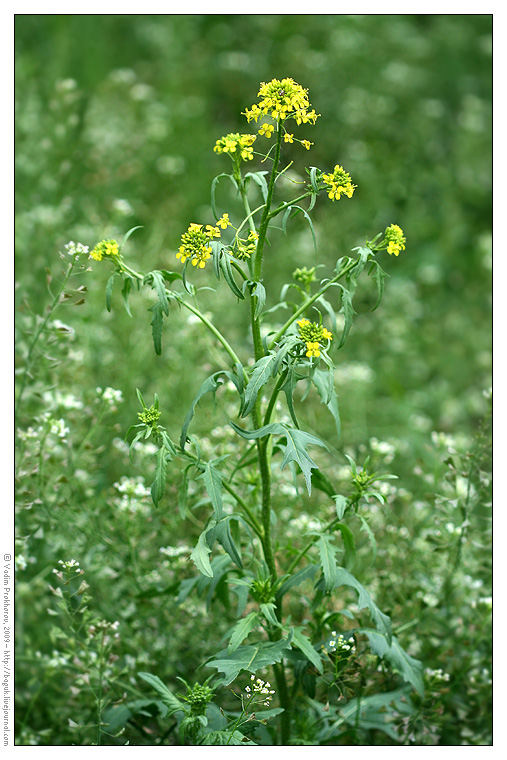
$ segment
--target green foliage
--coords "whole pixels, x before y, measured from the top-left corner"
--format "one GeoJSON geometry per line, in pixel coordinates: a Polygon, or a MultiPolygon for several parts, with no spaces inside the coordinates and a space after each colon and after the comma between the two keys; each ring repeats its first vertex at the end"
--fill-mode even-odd
{"type": "Polygon", "coordinates": [[[491,743],[491,630],[489,357],[490,215],[490,16],[17,16],[16,343],[17,744],[60,745],[487,745],[491,743]],[[257,134],[252,160],[231,154],[233,173],[219,172],[230,158],[212,151],[216,137],[237,129],[267,70],[289,72],[306,87],[320,115],[316,123],[260,119],[240,128],[256,133],[263,121],[276,127],[270,138],[257,134]],[[187,259],[180,268],[175,253],[190,222],[221,226],[205,268],[187,259]],[[357,184],[354,196],[331,202],[323,176],[342,160],[357,184]],[[120,241],[117,256],[104,246],[100,262],[62,244],[69,239],[120,241]],[[399,221],[407,235],[407,250],[389,257],[383,229],[399,221]],[[308,347],[297,327],[302,318],[330,330],[333,338],[308,347]],[[87,578],[55,573],[74,555],[87,578]],[[309,156],[299,139],[316,139],[309,156]],[[232,225],[219,225],[226,209],[232,225]]]}

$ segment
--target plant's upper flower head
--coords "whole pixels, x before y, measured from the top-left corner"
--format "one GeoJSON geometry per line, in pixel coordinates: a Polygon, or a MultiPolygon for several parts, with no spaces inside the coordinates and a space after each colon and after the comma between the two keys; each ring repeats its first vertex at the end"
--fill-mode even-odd
{"type": "Polygon", "coordinates": [[[267,83],[261,83],[258,95],[260,101],[244,112],[248,121],[256,120],[261,116],[269,116],[275,120],[285,120],[289,118],[294,118],[298,124],[310,122],[314,124],[319,115],[311,107],[306,90],[298,84],[291,78],[285,78],[281,80],[274,79],[267,83]]]}
{"type": "Polygon", "coordinates": [[[230,225],[228,214],[224,214],[217,222],[217,226],[207,225],[204,230],[202,224],[191,223],[187,231],[182,235],[181,240],[182,243],[176,256],[183,264],[189,257],[193,266],[204,268],[207,260],[211,258],[212,248],[209,243],[213,238],[221,236],[220,228],[225,229],[230,225]]]}
{"type": "Polygon", "coordinates": [[[333,337],[331,332],[321,325],[311,322],[307,319],[304,318],[297,321],[299,335],[303,342],[305,342],[307,350],[306,355],[308,357],[320,357],[320,349],[324,341],[331,341],[333,337]]]}
{"type": "Polygon", "coordinates": [[[333,173],[331,173],[322,175],[322,179],[328,186],[328,197],[334,200],[339,200],[342,194],[344,194],[349,198],[351,198],[357,186],[352,184],[350,174],[345,171],[341,165],[335,165],[333,173]]]}
{"type": "Polygon", "coordinates": [[[230,133],[215,142],[214,151],[218,153],[229,153],[233,159],[239,160],[240,158],[244,160],[253,160],[253,150],[252,146],[256,139],[256,135],[234,133],[230,133]]]}
{"type": "Polygon", "coordinates": [[[405,250],[406,239],[401,228],[397,224],[392,224],[385,230],[385,239],[388,243],[387,248],[387,252],[396,256],[398,256],[401,250],[405,250]]]}
{"type": "Polygon", "coordinates": [[[95,248],[90,252],[89,257],[95,260],[100,261],[105,258],[119,259],[119,244],[114,240],[103,240],[95,246],[95,248]]]}

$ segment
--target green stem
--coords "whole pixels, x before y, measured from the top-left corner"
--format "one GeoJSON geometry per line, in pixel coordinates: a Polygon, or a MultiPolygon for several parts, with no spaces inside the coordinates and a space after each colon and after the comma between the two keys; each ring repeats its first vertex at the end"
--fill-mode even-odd
{"type": "Polygon", "coordinates": [[[25,368],[22,376],[21,385],[17,400],[15,406],[15,411],[14,416],[16,421],[22,399],[26,386],[27,379],[32,363],[32,355],[41,334],[45,328],[49,320],[60,301],[63,292],[71,275],[77,259],[74,259],[69,266],[64,278],[63,282],[52,302],[46,316],[36,331],[33,339],[28,351],[25,368]]]}
{"type": "MultiPolygon", "coordinates": [[[[178,302],[198,317],[219,341],[234,363],[241,364],[240,359],[226,339],[218,329],[201,313],[199,309],[186,301],[180,295],[166,289],[166,292],[170,298],[176,296],[178,302]]],[[[120,265],[121,270],[129,274],[142,282],[144,280],[144,276],[127,265],[122,261],[120,265]]]]}

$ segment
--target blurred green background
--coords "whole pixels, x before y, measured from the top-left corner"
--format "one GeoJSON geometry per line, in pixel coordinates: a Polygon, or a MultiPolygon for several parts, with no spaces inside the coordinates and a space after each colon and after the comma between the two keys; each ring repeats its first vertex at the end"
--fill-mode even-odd
{"type": "MultiPolygon", "coordinates": [[[[489,405],[485,392],[491,386],[492,68],[492,17],[488,15],[17,15],[16,20],[16,318],[19,368],[24,369],[30,332],[48,304],[47,275],[60,279],[64,246],[70,239],[92,247],[105,237],[120,240],[131,227],[141,225],[124,248],[128,264],[144,273],[157,268],[181,271],[175,254],[189,222],[211,223],[210,188],[214,176],[231,170],[228,157],[212,152],[217,139],[230,132],[253,131],[240,113],[255,102],[260,82],[289,76],[308,90],[318,123],[293,128],[297,137],[315,142],[309,153],[296,144],[282,147],[296,179],[309,164],[328,172],[341,163],[358,187],[353,198],[333,203],[323,193],[312,212],[318,250],[301,215],[288,223],[288,235],[272,230],[264,274],[271,307],[296,267],[322,265],[317,273],[328,277],[338,259],[394,222],[403,228],[408,246],[399,258],[378,256],[388,275],[382,304],[375,312],[376,284],[362,277],[353,303],[358,314],[344,348],[332,351],[342,424],[340,441],[326,408],[313,395],[297,409],[303,428],[327,440],[331,451],[327,474],[340,481],[347,451],[361,462],[380,440],[394,454],[386,464],[398,477],[398,493],[384,510],[367,507],[379,545],[377,564],[370,568],[369,545],[363,534],[361,578],[382,610],[393,616],[412,655],[454,674],[445,708],[443,742],[489,744],[490,653],[488,620],[476,599],[489,589],[488,478],[482,471],[487,444],[472,461],[473,486],[462,485],[466,474],[455,468],[451,450],[469,451],[489,405]],[[476,505],[464,558],[455,559],[448,526],[468,518],[468,501],[476,505]],[[447,574],[456,575],[451,595],[447,574]]],[[[122,620],[123,651],[131,654],[130,672],[149,669],[167,680],[182,672],[191,679],[210,645],[209,630],[228,624],[217,614],[211,627],[152,591],[154,569],[160,569],[159,544],[181,540],[196,545],[195,525],[176,517],[181,473],[171,468],[164,507],[134,516],[120,511],[111,495],[115,479],[140,474],[149,485],[152,461],[130,462],[116,445],[138,416],[137,387],[148,401],[158,392],[165,426],[175,441],[191,402],[204,378],[225,365],[200,327],[173,306],[164,327],[162,356],[154,354],[150,326],[153,293],[132,294],[130,319],[116,289],[111,314],[106,311],[105,287],[112,270],[106,262],[94,262],[78,281],[88,290],[60,305],[54,316],[74,330],[42,341],[17,424],[24,432],[36,426],[51,402],[71,425],[71,446],[55,445],[43,459],[26,443],[19,486],[18,530],[25,568],[17,587],[17,685],[22,743],[75,743],[66,718],[76,719],[79,696],[69,696],[73,676],[57,670],[48,690],[37,653],[53,651],[49,583],[57,558],[76,556],[87,573],[97,611],[122,620]],[[124,400],[88,440],[97,400],[96,386],[122,390],[124,400]],[[82,405],[68,408],[50,398],[71,393],[82,405]],[[73,472],[71,452],[86,444],[81,469],[73,472]],[[131,540],[139,545],[139,569],[131,562],[131,540]],[[24,725],[41,734],[31,742],[24,725]],[[137,593],[138,576],[147,597],[137,593]]],[[[249,315],[223,285],[218,292],[199,292],[200,309],[210,313],[245,361],[252,354],[246,338],[249,315]]],[[[204,399],[191,429],[205,434],[210,448],[236,406],[204,399]]],[[[287,512],[319,511],[319,493],[297,500],[277,489],[283,531],[287,512]]],[[[240,210],[229,183],[219,183],[216,204],[238,224],[240,210]]],[[[195,284],[217,286],[209,267],[191,275],[195,284]]],[[[269,314],[270,327],[286,320],[286,311],[269,314]]],[[[266,168],[252,160],[249,170],[266,168]]]]}
{"type": "MultiPolygon", "coordinates": [[[[393,222],[403,226],[408,248],[399,259],[383,258],[389,275],[383,306],[371,315],[375,293],[361,292],[354,303],[358,314],[349,340],[336,359],[344,444],[357,443],[372,435],[407,438],[414,457],[432,430],[472,432],[487,406],[481,391],[490,386],[492,16],[481,15],[19,15],[16,19],[16,246],[19,304],[26,296],[34,311],[46,304],[45,269],[58,273],[58,252],[70,238],[91,246],[105,237],[121,237],[131,226],[144,225],[129,241],[128,257],[142,272],[158,267],[178,269],[175,255],[181,234],[191,221],[211,221],[210,184],[214,176],[230,169],[227,159],[212,152],[216,139],[230,131],[249,131],[241,111],[255,102],[260,81],[291,76],[309,90],[311,103],[322,116],[314,127],[302,125],[297,135],[316,143],[309,154],[296,144],[285,151],[298,175],[310,164],[327,171],[341,162],[358,186],[354,199],[333,203],[323,196],[312,213],[319,247],[316,259],[308,227],[298,217],[287,236],[273,232],[267,274],[275,299],[296,266],[324,264],[323,277],[340,257],[393,222]]],[[[86,282],[89,292],[85,305],[58,315],[75,326],[86,358],[72,382],[121,388],[128,403],[121,409],[127,427],[136,411],[135,387],[158,392],[168,410],[177,402],[175,429],[202,376],[198,341],[185,344],[186,356],[175,337],[185,322],[175,311],[166,330],[163,356],[153,354],[146,301],[133,298],[134,321],[122,311],[119,294],[112,315],[105,312],[104,300],[107,266],[96,266],[86,282]],[[184,362],[188,372],[167,371],[184,362]]],[[[235,299],[202,295],[202,303],[220,322],[229,318],[228,336],[243,327],[242,317],[230,318],[235,299]]],[[[228,187],[220,185],[218,205],[234,214],[235,207],[228,187]]],[[[332,425],[322,411],[315,424],[332,435],[332,425]]],[[[214,285],[212,272],[199,273],[202,285],[214,285]]]]}

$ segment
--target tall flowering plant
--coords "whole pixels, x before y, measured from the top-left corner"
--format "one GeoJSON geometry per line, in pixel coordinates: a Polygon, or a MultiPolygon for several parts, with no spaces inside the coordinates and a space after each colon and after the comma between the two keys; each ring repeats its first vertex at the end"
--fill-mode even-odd
{"type": "Polygon", "coordinates": [[[329,476],[318,466],[318,453],[328,449],[326,442],[299,425],[296,388],[313,387],[339,427],[338,397],[334,386],[333,357],[348,338],[354,314],[353,299],[360,280],[370,276],[376,282],[378,308],[383,294],[385,273],[376,256],[384,250],[398,257],[406,242],[402,229],[394,223],[348,255],[339,258],[333,271],[319,282],[315,268],[296,269],[282,293],[295,290],[298,302],[281,304],[291,312],[282,324],[268,326],[266,305],[274,300],[269,287],[269,265],[273,252],[267,248],[268,232],[275,222],[286,234],[291,218],[302,214],[316,240],[310,214],[322,192],[333,202],[352,199],[357,186],[340,163],[327,173],[312,165],[291,199],[281,200],[277,191],[290,165],[284,162],[284,146],[299,143],[306,152],[313,146],[306,133],[320,117],[310,103],[308,91],[290,78],[261,83],[257,100],[243,114],[255,133],[230,133],[217,139],[213,151],[230,164],[211,184],[211,207],[215,220],[192,220],[182,236],[172,262],[182,268],[144,273],[133,270],[124,258],[124,246],[132,231],[120,242],[103,240],[89,254],[96,261],[108,260],[115,266],[105,292],[109,310],[115,279],[122,278],[125,305],[131,290],[147,285],[155,292],[151,322],[155,353],[162,354],[163,326],[173,304],[191,311],[222,350],[223,366],[208,377],[197,391],[176,441],[165,428],[158,395],[149,407],[138,389],[141,410],[129,433],[133,443],[150,437],[157,447],[155,477],[150,491],[154,504],[164,509],[168,467],[182,470],[182,502],[191,479],[202,489],[210,509],[191,555],[197,573],[179,589],[182,598],[192,591],[211,597],[225,587],[234,589],[238,599],[235,621],[229,629],[226,648],[210,655],[204,666],[212,672],[204,685],[187,686],[187,697],[177,698],[154,674],[140,675],[163,696],[170,712],[179,722],[182,741],[199,744],[297,743],[304,711],[316,728],[316,742],[328,743],[342,723],[356,725],[382,714],[389,698],[372,703],[372,694],[363,697],[364,669],[370,657],[382,659],[407,683],[395,695],[423,691],[420,663],[406,653],[392,633],[391,622],[352,571],[356,557],[353,517],[376,543],[361,507],[369,496],[384,502],[379,486],[380,475],[350,460],[352,487],[349,494],[337,493],[329,476]],[[191,430],[198,402],[227,382],[237,395],[237,416],[228,422],[236,437],[237,457],[204,456],[191,430]],[[287,468],[293,473],[295,488],[318,489],[328,501],[330,512],[295,542],[288,537],[272,506],[276,473],[287,468]],[[236,296],[238,307],[249,310],[250,336],[235,347],[227,335],[227,326],[218,325],[197,307],[196,286],[204,268],[236,296]],[[222,710],[223,720],[213,723],[209,705],[218,689],[249,676],[254,685],[241,690],[241,711],[222,710]],[[340,611],[339,590],[346,586],[358,593],[357,609],[368,611],[374,627],[354,626],[352,612],[340,611]],[[221,179],[229,179],[243,211],[239,218],[218,208],[217,196],[221,179]],[[267,707],[274,696],[279,706],[253,716],[248,713],[254,694],[262,694],[267,707]],[[253,731],[268,720],[280,720],[279,732],[253,731]],[[255,158],[270,169],[251,170],[255,158]],[[308,590],[306,604],[298,603],[303,587],[308,590]]]}

